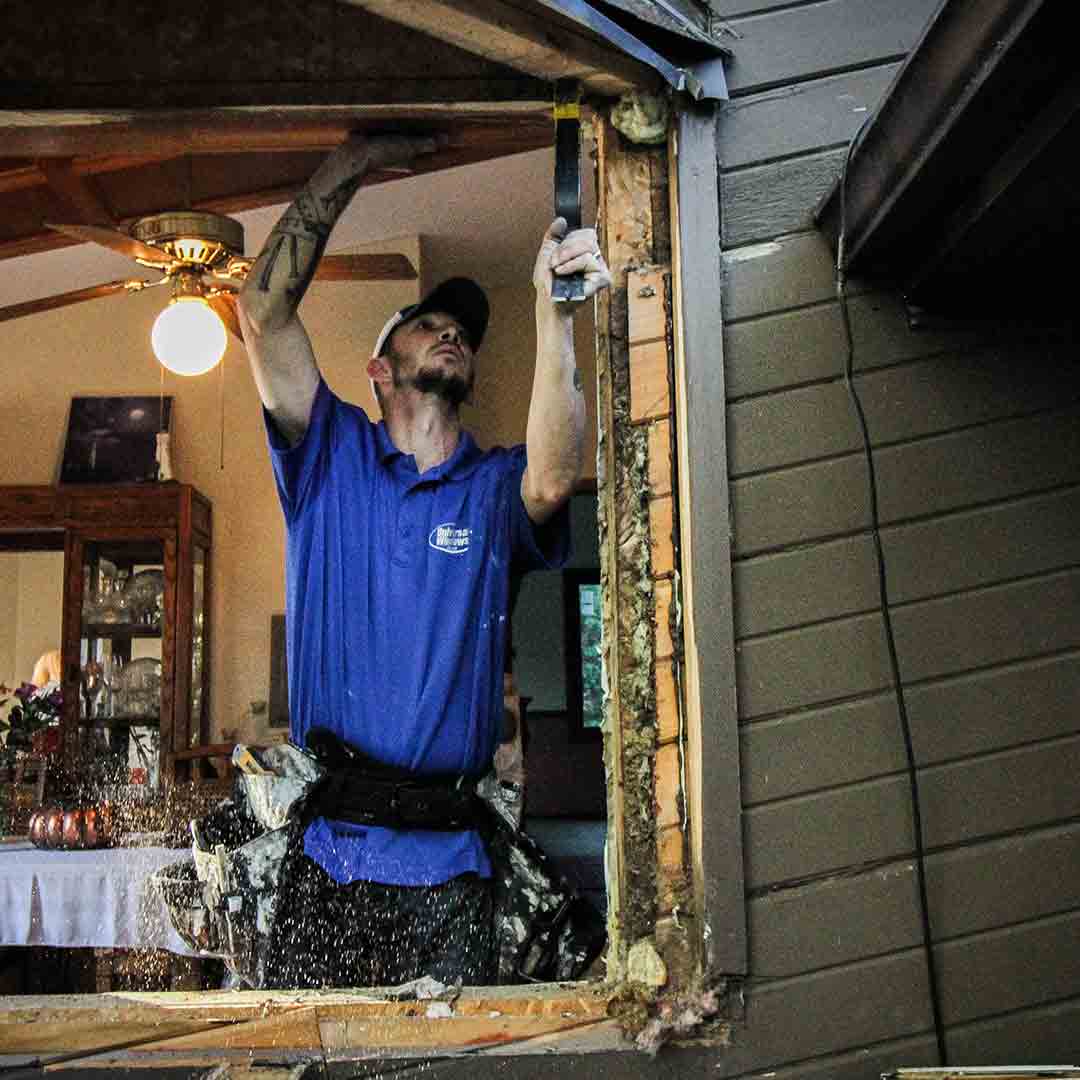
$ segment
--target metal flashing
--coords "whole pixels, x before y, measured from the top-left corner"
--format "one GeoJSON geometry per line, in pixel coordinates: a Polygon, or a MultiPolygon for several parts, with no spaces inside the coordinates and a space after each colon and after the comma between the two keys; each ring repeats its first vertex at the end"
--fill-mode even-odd
{"type": "Polygon", "coordinates": [[[673,90],[686,93],[695,100],[728,100],[728,94],[721,56],[726,50],[717,43],[712,43],[718,56],[682,67],[669,60],[614,21],[583,0],[538,0],[539,3],[587,28],[621,51],[656,71],[673,90]]]}

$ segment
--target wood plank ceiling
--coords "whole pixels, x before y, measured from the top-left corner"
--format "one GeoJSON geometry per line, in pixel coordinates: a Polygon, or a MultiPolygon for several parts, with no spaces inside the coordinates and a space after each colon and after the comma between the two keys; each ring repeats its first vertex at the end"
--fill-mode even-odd
{"type": "MultiPolygon", "coordinates": [[[[0,49],[0,259],[61,248],[75,241],[46,227],[46,221],[125,225],[146,214],[187,207],[233,213],[289,200],[327,152],[353,130],[442,132],[447,142],[437,154],[415,163],[420,174],[549,146],[553,140],[550,79],[567,75],[582,78],[593,93],[616,94],[652,74],[570,23],[519,11],[496,0],[458,0],[437,5],[448,24],[473,35],[425,33],[372,13],[373,3],[311,0],[290,4],[253,0],[241,6],[198,2],[174,6],[135,0],[119,5],[96,0],[51,4],[48,19],[33,0],[8,0],[0,49]],[[478,13],[499,22],[499,32],[484,37],[478,13]]],[[[400,172],[370,175],[368,183],[392,182],[400,172]]]]}

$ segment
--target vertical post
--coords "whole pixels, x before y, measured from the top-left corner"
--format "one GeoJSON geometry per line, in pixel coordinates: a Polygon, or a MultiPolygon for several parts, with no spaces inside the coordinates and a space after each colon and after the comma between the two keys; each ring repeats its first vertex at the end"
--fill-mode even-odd
{"type": "Polygon", "coordinates": [[[726,400],[722,338],[720,232],[716,112],[710,107],[685,107],[678,115],[671,148],[677,440],[682,574],[683,636],[689,755],[688,785],[696,908],[703,920],[704,974],[742,974],[747,968],[746,912],[744,886],[729,499],[726,439],[726,400]]]}

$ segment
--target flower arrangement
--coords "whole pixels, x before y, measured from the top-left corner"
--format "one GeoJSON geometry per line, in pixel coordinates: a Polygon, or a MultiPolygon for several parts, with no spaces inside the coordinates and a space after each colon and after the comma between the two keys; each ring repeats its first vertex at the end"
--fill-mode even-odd
{"type": "Polygon", "coordinates": [[[14,691],[0,683],[0,738],[3,742],[6,754],[10,756],[15,751],[33,749],[35,741],[34,734],[59,721],[63,702],[59,683],[51,682],[39,687],[25,682],[14,691]]]}

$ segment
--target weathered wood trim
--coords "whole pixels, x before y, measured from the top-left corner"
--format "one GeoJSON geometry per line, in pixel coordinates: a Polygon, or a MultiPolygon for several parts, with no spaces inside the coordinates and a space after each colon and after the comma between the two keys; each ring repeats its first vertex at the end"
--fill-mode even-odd
{"type": "Polygon", "coordinates": [[[682,559],[683,639],[688,722],[692,860],[704,929],[706,972],[744,974],[747,963],[732,578],[722,337],[719,193],[715,110],[703,108],[680,111],[672,153],[673,238],[675,275],[676,407],[682,559]]]}
{"type": "Polygon", "coordinates": [[[633,89],[657,89],[661,83],[659,76],[650,68],[615,49],[599,43],[548,10],[533,11],[498,0],[344,0],[349,3],[388,20],[408,26],[448,44],[546,80],[577,78],[591,93],[616,97],[633,89]]]}

